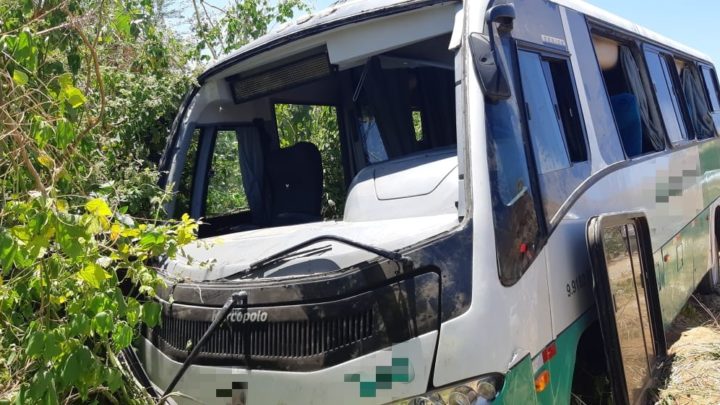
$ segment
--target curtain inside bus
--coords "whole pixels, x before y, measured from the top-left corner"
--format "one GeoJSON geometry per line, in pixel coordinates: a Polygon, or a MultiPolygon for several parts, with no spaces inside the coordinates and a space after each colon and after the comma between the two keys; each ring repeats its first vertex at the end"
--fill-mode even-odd
{"type": "Polygon", "coordinates": [[[644,129],[643,133],[656,152],[665,148],[663,134],[656,122],[652,119],[649,102],[638,66],[631,50],[626,46],[620,46],[620,52],[621,64],[632,93],[636,97],[644,129]]]}
{"type": "Polygon", "coordinates": [[[707,101],[704,95],[700,79],[694,70],[688,67],[684,67],[681,73],[681,77],[683,92],[685,96],[693,128],[697,138],[701,139],[713,137],[715,132],[713,123],[707,101]]]}

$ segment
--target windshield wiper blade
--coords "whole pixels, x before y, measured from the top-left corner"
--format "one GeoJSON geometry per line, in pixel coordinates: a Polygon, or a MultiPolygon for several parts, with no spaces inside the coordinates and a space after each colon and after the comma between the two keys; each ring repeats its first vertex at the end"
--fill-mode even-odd
{"type": "Polygon", "coordinates": [[[400,253],[362,243],[338,236],[332,235],[321,235],[297,244],[283,250],[253,263],[246,269],[234,274],[233,277],[240,276],[247,276],[261,269],[285,259],[292,255],[300,249],[322,241],[335,241],[373,253],[379,256],[398,263],[405,264],[412,264],[412,260],[400,253]]]}
{"type": "MultiPolygon", "coordinates": [[[[331,245],[326,245],[315,248],[312,248],[304,250],[299,250],[295,251],[274,259],[266,258],[261,267],[265,268],[291,259],[316,255],[322,254],[333,249],[331,245]]],[[[251,268],[251,267],[243,272],[255,271],[256,270],[251,268]]]]}

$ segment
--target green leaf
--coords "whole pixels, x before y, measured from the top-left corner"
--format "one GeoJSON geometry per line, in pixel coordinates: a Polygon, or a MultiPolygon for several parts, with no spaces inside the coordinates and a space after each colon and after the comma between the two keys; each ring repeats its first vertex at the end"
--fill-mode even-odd
{"type": "Polygon", "coordinates": [[[115,346],[117,350],[121,350],[127,347],[132,343],[133,334],[133,330],[126,322],[121,322],[116,325],[113,335],[113,339],[115,346]]]}
{"type": "Polygon", "coordinates": [[[28,75],[20,70],[21,69],[15,69],[13,73],[13,80],[17,85],[22,86],[28,83],[29,79],[28,75]]]}
{"type": "Polygon", "coordinates": [[[101,336],[105,336],[111,332],[113,328],[113,319],[111,315],[106,311],[102,311],[97,314],[93,320],[94,326],[95,331],[101,336]]]}
{"type": "Polygon", "coordinates": [[[26,354],[31,357],[39,357],[42,353],[45,347],[45,333],[41,331],[35,331],[30,335],[26,349],[26,354]]]}
{"type": "Polygon", "coordinates": [[[111,369],[106,369],[105,378],[108,387],[112,392],[117,391],[121,387],[123,383],[123,379],[122,375],[118,370],[110,368],[111,369]]]}
{"type": "Polygon", "coordinates": [[[3,275],[8,275],[12,269],[12,268],[17,250],[17,246],[9,232],[4,229],[0,229],[0,266],[3,275]]]}
{"type": "Polygon", "coordinates": [[[28,391],[28,395],[32,398],[39,400],[44,399],[46,393],[52,384],[53,386],[54,384],[52,371],[46,370],[36,372],[31,383],[28,391]]]}
{"type": "Polygon", "coordinates": [[[68,53],[67,58],[68,65],[70,69],[73,74],[77,75],[80,69],[81,65],[81,58],[79,54],[75,51],[74,52],[68,53]]]}
{"type": "Polygon", "coordinates": [[[54,377],[51,377],[48,383],[48,387],[43,398],[42,405],[57,405],[59,404],[58,400],[58,396],[55,385],[55,381],[54,377]]]}
{"type": "Polygon", "coordinates": [[[71,386],[80,379],[81,375],[90,368],[92,359],[91,354],[87,348],[82,346],[74,350],[66,360],[64,366],[62,367],[60,377],[62,382],[67,386],[71,386]]]}
{"type": "Polygon", "coordinates": [[[76,136],[75,128],[73,124],[63,119],[64,120],[59,120],[56,126],[56,138],[57,146],[62,149],[66,148],[68,146],[75,140],[76,136]]]}
{"type": "Polygon", "coordinates": [[[70,322],[70,326],[69,333],[70,337],[76,337],[81,338],[88,335],[91,329],[91,323],[89,318],[85,314],[81,313],[74,316],[70,322]]]}
{"type": "Polygon", "coordinates": [[[64,97],[73,108],[77,108],[83,105],[86,101],[84,94],[80,90],[73,86],[70,85],[63,88],[63,93],[64,97]]]}
{"type": "Polygon", "coordinates": [[[161,309],[161,305],[157,302],[151,301],[144,304],[142,310],[142,318],[145,323],[151,328],[157,326],[159,322],[160,315],[161,309]]]}
{"type": "Polygon", "coordinates": [[[60,336],[56,333],[50,333],[46,335],[45,343],[45,347],[42,353],[44,360],[48,361],[58,356],[62,353],[61,346],[62,340],[60,336]]]}
{"type": "Polygon", "coordinates": [[[126,319],[128,323],[131,327],[135,327],[138,323],[142,308],[140,306],[139,302],[132,297],[128,297],[127,300],[126,319]]]}
{"type": "Polygon", "coordinates": [[[115,16],[114,23],[116,30],[126,37],[126,38],[130,36],[131,32],[131,16],[126,13],[120,12],[115,16]]]}
{"type": "Polygon", "coordinates": [[[63,221],[58,221],[56,239],[63,253],[72,259],[78,259],[84,252],[84,245],[81,243],[80,238],[88,237],[85,235],[84,228],[77,226],[67,224],[63,221]]]}
{"type": "Polygon", "coordinates": [[[18,35],[13,52],[13,56],[16,62],[31,71],[34,71],[37,59],[37,47],[34,46],[32,35],[29,31],[25,30],[18,35]]]}
{"type": "Polygon", "coordinates": [[[106,217],[112,215],[112,212],[107,204],[104,200],[96,198],[91,200],[87,203],[85,207],[86,207],[87,211],[97,216],[102,216],[106,217]]]}
{"type": "Polygon", "coordinates": [[[101,286],[104,280],[111,277],[104,269],[95,263],[92,263],[85,266],[79,273],[79,277],[84,281],[94,288],[99,289],[101,286]]]}

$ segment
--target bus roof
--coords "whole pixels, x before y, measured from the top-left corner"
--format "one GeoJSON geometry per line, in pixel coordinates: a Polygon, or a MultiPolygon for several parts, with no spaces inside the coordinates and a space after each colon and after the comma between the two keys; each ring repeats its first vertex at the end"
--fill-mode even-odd
{"type": "MultiPolygon", "coordinates": [[[[300,17],[292,21],[277,27],[267,34],[235,51],[224,56],[209,66],[199,78],[201,82],[231,64],[258,54],[264,50],[290,42],[296,39],[338,27],[347,24],[366,20],[394,13],[415,9],[434,4],[454,3],[459,0],[349,0],[341,3],[337,3],[320,11],[300,17]]],[[[549,0],[557,4],[580,12],[588,16],[605,22],[672,48],[686,54],[711,63],[711,58],[705,54],[661,35],[621,17],[581,0],[549,0]]]]}
{"type": "Polygon", "coordinates": [[[267,34],[226,55],[210,65],[206,71],[199,77],[200,82],[228,65],[252,56],[266,49],[287,43],[299,38],[335,28],[343,25],[362,21],[436,4],[456,3],[460,0],[352,0],[335,4],[329,7],[311,14],[305,15],[275,28],[267,34]]]}
{"type": "Polygon", "coordinates": [[[683,53],[708,62],[712,62],[711,58],[707,55],[699,51],[684,45],[646,28],[591,4],[583,0],[549,0],[559,5],[575,10],[595,19],[603,21],[620,28],[651,40],[677,50],[683,53]]]}

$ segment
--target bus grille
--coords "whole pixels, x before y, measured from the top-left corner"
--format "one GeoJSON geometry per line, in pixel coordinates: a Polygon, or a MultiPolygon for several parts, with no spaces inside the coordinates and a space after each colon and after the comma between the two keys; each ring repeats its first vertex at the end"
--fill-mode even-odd
{"type": "MultiPolygon", "coordinates": [[[[235,326],[227,323],[217,329],[201,350],[201,354],[235,357],[296,358],[315,356],[336,350],[371,337],[374,329],[373,320],[373,313],[371,309],[362,313],[339,318],[310,321],[295,321],[271,323],[248,323],[235,326]]],[[[166,344],[177,350],[190,350],[193,344],[197,343],[210,325],[210,322],[180,319],[169,316],[163,316],[163,327],[157,329],[158,336],[166,344]]]]}
{"type": "MultiPolygon", "coordinates": [[[[438,314],[439,281],[437,274],[429,272],[416,277],[376,288],[357,295],[324,302],[304,303],[234,309],[203,345],[193,363],[199,365],[246,367],[252,369],[294,371],[311,371],[323,369],[375,351],[384,349],[437,329],[439,325],[438,314]]],[[[185,361],[190,352],[207,330],[220,311],[218,306],[213,307],[164,302],[160,326],[142,329],[145,338],[166,355],[176,361],[185,361]]]]}

